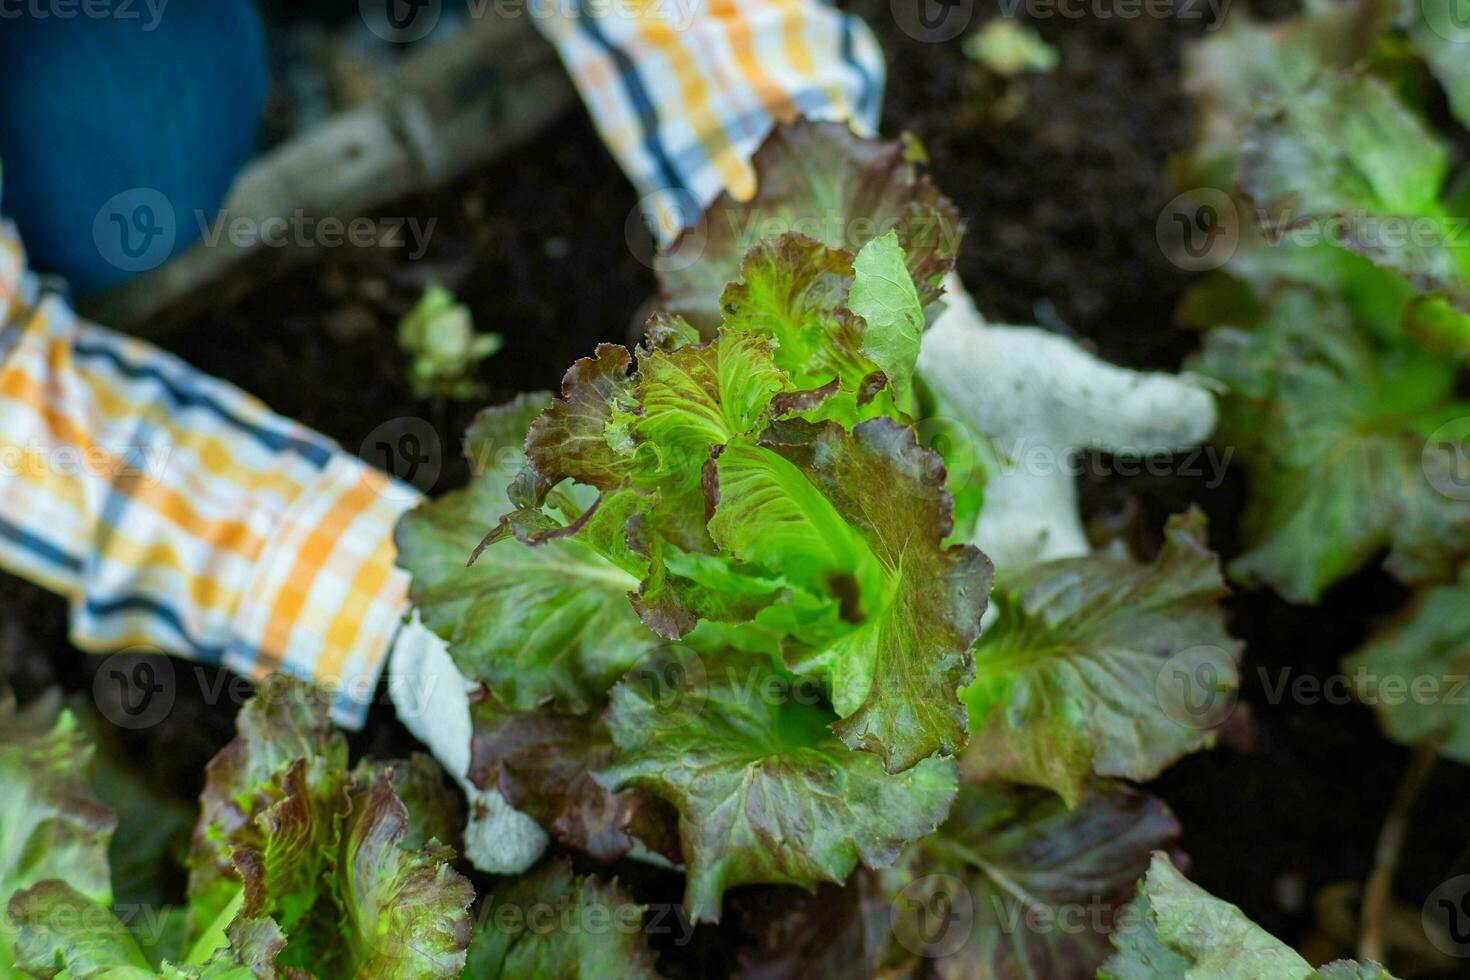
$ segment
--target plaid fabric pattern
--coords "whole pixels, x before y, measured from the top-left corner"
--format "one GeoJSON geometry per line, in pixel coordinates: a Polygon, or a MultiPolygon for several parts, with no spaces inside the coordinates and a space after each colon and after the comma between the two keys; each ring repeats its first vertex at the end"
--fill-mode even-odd
{"type": "Polygon", "coordinates": [[[60,297],[42,292],[26,268],[14,226],[0,227],[0,309],[9,319],[0,350],[0,565],[69,598],[71,639],[80,649],[101,652],[133,647],[165,650],[257,679],[277,669],[318,679],[331,689],[339,722],[359,725],[405,606],[406,575],[394,567],[393,526],[418,495],[228,384],[203,376],[166,352],[81,320],[60,297]]]}
{"type": "MultiPolygon", "coordinates": [[[[72,641],[83,650],[160,649],[258,678],[277,670],[318,679],[334,691],[334,717],[348,727],[360,726],[405,610],[407,576],[394,567],[393,528],[418,494],[226,383],[205,376],[157,348],[84,321],[29,273],[15,226],[0,222],[0,566],[69,598],[72,641]]],[[[569,0],[557,18],[537,20],[570,71],[602,135],[644,198],[645,210],[662,239],[671,238],[725,187],[742,197],[755,191],[748,159],[776,121],[806,117],[844,120],[868,132],[875,127],[884,74],[877,45],[861,22],[813,0],[653,0],[640,12],[595,0],[569,0]]]]}
{"type": "Polygon", "coordinates": [[[537,19],[538,28],[555,44],[603,138],[641,194],[644,213],[662,241],[670,241],[725,189],[744,201],[756,192],[750,158],[776,121],[792,122],[797,116],[846,122],[868,136],[877,129],[884,79],[883,61],[876,41],[862,21],[815,0],[638,0],[616,4],[603,0],[568,0],[554,5],[559,16],[537,19]]]}

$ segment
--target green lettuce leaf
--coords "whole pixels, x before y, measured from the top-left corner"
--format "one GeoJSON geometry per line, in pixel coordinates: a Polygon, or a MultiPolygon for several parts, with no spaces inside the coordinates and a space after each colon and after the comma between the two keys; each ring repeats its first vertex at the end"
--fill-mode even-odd
{"type": "Polygon", "coordinates": [[[454,852],[421,830],[409,831],[409,810],[394,793],[394,779],[409,792],[416,810],[435,805],[443,792],[441,774],[424,772],[430,760],[362,766],[348,774],[346,740],[329,724],[330,697],[304,683],[279,675],[266,679],[238,716],[239,735],[210,762],[191,857],[190,894],[196,938],[186,961],[200,964],[249,924],[269,919],[285,938],[274,963],[319,974],[412,977],[459,976],[471,929],[468,908],[475,894],[468,882],[449,867],[454,852]]]}
{"type": "MultiPolygon", "coordinates": [[[[113,900],[107,853],[117,823],[112,811],[98,800],[90,787],[94,750],[80,730],[75,716],[67,710],[57,714],[54,701],[41,701],[21,711],[9,695],[0,697],[0,902],[6,902],[18,891],[58,878],[84,900],[106,906],[113,900]]],[[[15,925],[0,911],[0,972],[7,972],[16,935],[15,925]]]]}
{"type": "MultiPolygon", "coordinates": [[[[340,976],[405,977],[458,977],[465,966],[472,925],[468,910],[475,897],[471,883],[449,867],[455,853],[434,840],[412,851],[403,845],[409,833],[409,812],[396,796],[390,778],[385,772],[369,786],[355,789],[350,813],[342,830],[339,855],[335,858],[338,890],[334,906],[343,912],[346,921],[334,924],[344,936],[336,962],[341,964],[340,976]]],[[[322,958],[304,963],[319,974],[330,975],[322,958]]]]}
{"type": "Polygon", "coordinates": [[[1147,871],[1152,851],[1173,847],[1180,826],[1163,802],[1113,782],[1094,783],[1073,809],[1046,791],[998,785],[962,788],[948,821],[937,834],[914,845],[899,874],[887,874],[889,890],[894,890],[891,945],[932,962],[935,974],[945,980],[975,977],[1091,977],[1110,952],[1107,937],[1120,910],[1132,899],[1137,880],[1147,871]]]}
{"type": "Polygon", "coordinates": [[[1269,22],[1258,21],[1244,8],[1232,9],[1224,24],[1201,40],[1185,47],[1182,88],[1196,99],[1195,139],[1185,159],[1176,162],[1176,173],[1182,186],[1207,186],[1229,188],[1245,130],[1252,119],[1255,103],[1263,97],[1288,98],[1307,87],[1324,71],[1350,68],[1374,52],[1396,14],[1395,0],[1346,0],[1342,2],[1310,6],[1295,16],[1269,22]]]}
{"type": "Polygon", "coordinates": [[[575,713],[593,710],[615,679],[656,645],[659,639],[644,628],[627,598],[639,588],[639,579],[575,537],[561,536],[530,547],[516,545],[486,548],[468,565],[487,529],[497,527],[511,505],[507,495],[522,472],[521,445],[534,418],[550,419],[560,406],[571,406],[553,420],[559,426],[586,401],[552,403],[545,395],[524,395],[509,404],[482,412],[466,437],[466,450],[476,470],[471,485],[413,510],[402,519],[397,532],[400,564],[412,574],[410,597],[426,625],[447,641],[456,666],[466,678],[486,683],[501,702],[526,711],[550,700],[575,713]]]}
{"type": "Polygon", "coordinates": [[[413,752],[407,760],[383,761],[363,758],[353,770],[352,778],[359,785],[373,785],[380,775],[386,775],[390,780],[394,794],[407,810],[409,818],[404,837],[399,843],[405,849],[416,850],[434,839],[459,851],[461,832],[465,824],[463,799],[457,790],[446,780],[444,771],[430,755],[413,752]]]}
{"type": "Polygon", "coordinates": [[[1226,634],[1220,600],[1227,593],[1215,557],[1204,544],[1204,517],[1197,512],[1170,519],[1162,552],[1149,565],[1103,554],[1043,563],[1001,582],[996,592],[997,621],[984,632],[975,650],[976,680],[960,694],[970,714],[970,744],[961,758],[962,773],[974,780],[1004,779],[1052,789],[1075,804],[1093,774],[1147,781],[1185,754],[1212,743],[1213,731],[1209,723],[1198,724],[1169,698],[1181,694],[1160,679],[1167,665],[1185,660],[1214,672],[1221,705],[1227,705],[1238,680],[1239,643],[1226,634]]]}
{"type": "Polygon", "coordinates": [[[10,902],[10,914],[18,925],[17,964],[31,976],[48,978],[63,974],[70,980],[155,980],[257,980],[278,977],[274,961],[285,945],[285,937],[272,919],[236,919],[225,932],[226,944],[198,963],[165,962],[155,971],[133,935],[110,910],[61,881],[51,879],[19,893],[10,902]]]}
{"type": "Polygon", "coordinates": [[[607,719],[618,753],[603,777],[611,787],[637,786],[668,800],[679,812],[679,832],[688,871],[684,905],[692,921],[718,921],[724,890],[744,884],[842,882],[860,862],[874,868],[892,863],[906,844],[932,832],[944,817],[956,790],[953,762],[928,759],[898,775],[888,775],[874,756],[849,750],[828,730],[836,718],[805,690],[773,670],[761,659],[730,658],[694,662],[678,675],[632,676],[614,689],[607,719]]]}
{"type": "Polygon", "coordinates": [[[551,861],[511,882],[505,893],[488,895],[472,940],[465,975],[482,980],[508,980],[525,977],[589,980],[602,977],[655,980],[658,976],[642,930],[644,907],[633,902],[615,880],[606,882],[595,877],[574,878],[569,861],[551,861]]]}
{"type": "MultiPolygon", "coordinates": [[[[886,257],[891,263],[892,236],[874,240],[863,248],[867,257],[859,264],[850,253],[831,249],[816,240],[790,233],[754,246],[741,265],[739,281],[728,284],[720,298],[724,332],[752,333],[772,339],[776,363],[791,381],[773,407],[773,416],[794,415],[812,420],[835,419],[845,424],[896,411],[898,393],[909,389],[914,364],[903,354],[902,322],[896,314],[870,331],[866,319],[850,306],[854,294],[871,306],[884,289],[878,275],[886,257]],[[889,379],[872,353],[887,360],[895,375],[889,379]]],[[[883,317],[882,308],[873,308],[874,316],[883,317]]]]}
{"type": "Polygon", "coordinates": [[[1238,177],[1246,192],[1282,226],[1294,228],[1321,222],[1328,243],[1360,254],[1406,278],[1418,292],[1442,295],[1461,311],[1470,311],[1470,246],[1439,201],[1448,169],[1448,152],[1423,121],[1382,82],[1370,77],[1327,73],[1283,102],[1262,104],[1244,139],[1238,177]]]}
{"type": "Polygon", "coordinates": [[[1194,368],[1227,384],[1217,439],[1236,448],[1248,469],[1251,489],[1242,530],[1249,548],[1231,564],[1231,574],[1247,582],[1265,582],[1294,602],[1314,602],[1328,586],[1365,565],[1380,550],[1388,548],[1388,569],[1409,583],[1448,578],[1470,548],[1470,508],[1446,490],[1435,467],[1454,464],[1452,457],[1425,452],[1429,437],[1455,419],[1470,416],[1470,404],[1456,398],[1456,368],[1452,361],[1405,344],[1387,345],[1372,338],[1337,305],[1304,290],[1283,290],[1274,297],[1264,322],[1250,332],[1226,327],[1212,331],[1194,368]]]}
{"type": "Polygon", "coordinates": [[[851,576],[852,596],[844,615],[854,628],[825,647],[787,652],[787,664],[798,673],[822,679],[842,720],[833,728],[849,747],[878,754],[890,773],[905,770],[931,754],[951,755],[965,744],[965,714],[954,693],[974,672],[969,650],[978,634],[991,576],[989,562],[975,547],[942,545],[953,529],[943,461],[917,444],[913,431],[884,417],[857,424],[850,433],[835,424],[788,423],[768,431],[758,446],[730,447],[717,461],[711,534],[738,556],[804,579],[841,570],[851,576]]]}
{"type": "Polygon", "coordinates": [[[1138,895],[1111,939],[1117,951],[1098,973],[1100,980],[1306,980],[1312,978],[1387,977],[1387,973],[1379,965],[1336,962],[1318,971],[1287,946],[1251,922],[1238,908],[1208,894],[1179,873],[1165,854],[1155,852],[1145,880],[1139,884],[1138,895]]]}
{"type": "Polygon", "coordinates": [[[126,980],[155,977],[154,971],[127,928],[102,903],[79,892],[64,880],[46,880],[12,896],[7,910],[16,930],[15,948],[16,966],[30,975],[50,978],[63,970],[74,980],[102,977],[126,980]]]}
{"type": "MultiPolygon", "coordinates": [[[[1437,75],[1461,113],[1467,96],[1462,30],[1447,20],[1468,0],[1350,0],[1311,7],[1297,16],[1263,25],[1236,11],[1224,28],[1186,52],[1184,88],[1196,97],[1196,144],[1173,168],[1180,184],[1214,206],[1230,242],[1229,277],[1239,277],[1263,301],[1283,282],[1309,285],[1337,295],[1378,337],[1401,338],[1405,332],[1427,348],[1463,359],[1470,356],[1470,246],[1463,231],[1470,209],[1463,194],[1444,195],[1445,151],[1426,121],[1435,117],[1433,96],[1424,84],[1424,66],[1437,75]],[[1231,194],[1234,214],[1218,214],[1223,192],[1231,194]]],[[[1192,292],[1182,312],[1193,320],[1216,323],[1203,287],[1192,292]]]]}
{"type": "Polygon", "coordinates": [[[872,240],[859,251],[854,263],[854,281],[849,294],[849,308],[866,322],[863,351],[884,373],[894,391],[894,397],[900,409],[911,414],[914,408],[913,377],[925,321],[922,305],[917,291],[905,265],[905,254],[894,231],[872,240]]]}
{"type": "MultiPolygon", "coordinates": [[[[955,531],[949,474],[940,456],[922,447],[904,407],[920,402],[912,369],[924,316],[896,235],[874,238],[853,258],[795,234],[759,244],[744,261],[744,280],[725,289],[723,330],[701,344],[676,316],[657,318],[631,375],[632,354],[605,345],[569,373],[563,396],[528,424],[531,403],[509,406],[490,416],[508,433],[528,427],[525,470],[506,481],[515,507],[493,524],[483,520],[478,485],[406,519],[399,536],[415,586],[427,622],[446,636],[466,676],[487,682],[501,705],[524,712],[550,700],[563,712],[586,713],[657,636],[717,653],[727,647],[766,653],[777,663],[821,681],[842,719],[835,730],[849,746],[878,754],[894,772],[935,753],[952,754],[965,743],[965,714],[954,693],[972,674],[968,651],[977,634],[990,579],[989,562],[971,546],[946,544],[955,531]],[[609,617],[614,585],[629,598],[646,631],[631,639],[622,629],[566,610],[585,606],[609,617]],[[530,584],[527,567],[552,551],[564,555],[551,574],[530,584]],[[448,562],[489,524],[470,571],[448,562]],[[476,575],[479,562],[505,567],[505,576],[476,575]],[[595,584],[580,580],[576,570],[598,561],[595,584]],[[422,533],[430,519],[444,528],[436,540],[422,533]],[[577,644],[569,650],[561,635],[575,628],[577,644]]],[[[959,473],[973,479],[976,462],[965,459],[959,473]]],[[[967,495],[968,521],[977,501],[967,495]]]]}
{"type": "Polygon", "coordinates": [[[1457,583],[1424,590],[1405,609],[1374,631],[1360,648],[1343,663],[1344,671],[1353,679],[1358,698],[1373,708],[1385,733],[1396,742],[1412,746],[1434,742],[1445,757],[1470,764],[1470,713],[1464,708],[1470,667],[1470,564],[1465,565],[1457,583]]]}
{"type": "Polygon", "coordinates": [[[902,143],[863,139],[843,124],[802,120],[776,126],[752,158],[757,193],[744,202],[725,191],[697,223],[654,260],[664,307],[684,317],[706,335],[712,335],[721,322],[720,296],[726,284],[741,278],[741,264],[750,250],[761,242],[792,231],[854,255],[870,240],[894,232],[923,307],[938,299],[942,279],[951,266],[964,230],[956,209],[926,178],[918,178],[902,143]]]}
{"type": "MultiPolygon", "coordinates": [[[[337,813],[345,809],[347,750],[345,738],[330,725],[324,694],[279,675],[266,681],[237,715],[237,736],[210,761],[188,860],[190,901],[196,933],[205,930],[241,898],[243,885],[236,861],[237,851],[245,849],[257,860],[280,861],[283,872],[300,868],[286,859],[291,851],[320,846],[337,813]]],[[[321,875],[303,869],[299,874],[304,889],[314,894],[321,875]]]]}

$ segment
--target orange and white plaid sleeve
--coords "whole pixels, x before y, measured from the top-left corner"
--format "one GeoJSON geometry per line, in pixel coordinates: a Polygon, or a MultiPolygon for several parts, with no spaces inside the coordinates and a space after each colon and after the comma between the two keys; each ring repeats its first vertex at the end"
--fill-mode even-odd
{"type": "Polygon", "coordinates": [[[39,289],[13,224],[0,225],[0,461],[0,566],[69,598],[71,639],[81,649],[99,652],[136,647],[178,654],[256,679],[277,670],[318,679],[332,693],[335,718],[346,725],[360,725],[405,606],[406,578],[395,566],[392,532],[398,516],[418,495],[345,452],[320,435],[270,412],[259,401],[145,343],[87,323],[62,298],[39,289]]]}
{"type": "Polygon", "coordinates": [[[876,132],[885,78],[882,54],[870,30],[860,19],[817,0],[539,0],[528,5],[539,29],[557,48],[603,138],[640,193],[645,216],[662,241],[669,242],[725,189],[741,201],[755,194],[755,178],[749,160],[776,122],[791,122],[797,117],[848,123],[865,136],[876,132]]]}

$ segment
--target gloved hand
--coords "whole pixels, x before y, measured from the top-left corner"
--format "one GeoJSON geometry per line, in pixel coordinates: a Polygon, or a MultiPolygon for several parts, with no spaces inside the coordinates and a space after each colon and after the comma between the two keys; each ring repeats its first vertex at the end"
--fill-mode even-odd
{"type": "Polygon", "coordinates": [[[920,374],[949,400],[969,424],[987,434],[1011,463],[987,482],[975,543],[990,557],[999,573],[1054,559],[1084,555],[1090,550],[1078,511],[1076,481],[1070,462],[1076,452],[1086,448],[1141,455],[1187,449],[1208,437],[1216,424],[1215,400],[1200,380],[1187,376],[1132,371],[1102,361],[1065,338],[1036,327],[992,325],[983,318],[954,274],[946,283],[946,309],[924,336],[918,361],[920,374]]]}
{"type": "Polygon", "coordinates": [[[465,857],[479,870],[499,874],[517,874],[532,866],[545,850],[547,835],[532,818],[510,807],[495,788],[480,790],[467,779],[471,758],[470,697],[479,686],[465,679],[456,669],[444,641],[422,624],[415,613],[399,632],[388,662],[389,692],[401,721],[429,750],[462,787],[468,800],[468,822],[464,832],[465,857]]]}

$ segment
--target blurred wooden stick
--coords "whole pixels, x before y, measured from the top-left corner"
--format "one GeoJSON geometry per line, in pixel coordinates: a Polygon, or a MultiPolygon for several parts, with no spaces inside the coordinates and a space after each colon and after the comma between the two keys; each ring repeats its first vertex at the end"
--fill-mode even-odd
{"type": "MultiPolygon", "coordinates": [[[[152,320],[165,309],[213,283],[248,256],[267,246],[259,240],[232,242],[227,225],[243,219],[257,230],[269,219],[289,219],[293,214],[348,219],[406,195],[433,189],[531,139],[572,104],[576,96],[552,49],[525,16],[512,19],[488,17],[470,22],[459,34],[408,56],[391,85],[391,94],[377,103],[339,113],[251,162],[239,175],[210,234],[162,267],[81,304],[83,312],[94,320],[144,335],[157,335],[162,328],[152,320]]],[[[283,261],[298,260],[306,250],[281,248],[283,261]]],[[[176,215],[181,229],[194,215],[176,215]]]]}

